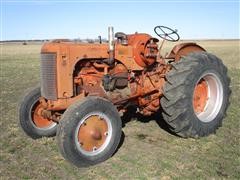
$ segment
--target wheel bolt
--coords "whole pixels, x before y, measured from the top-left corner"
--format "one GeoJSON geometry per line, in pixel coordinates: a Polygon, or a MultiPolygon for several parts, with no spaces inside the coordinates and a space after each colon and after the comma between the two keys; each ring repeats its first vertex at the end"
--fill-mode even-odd
{"type": "Polygon", "coordinates": [[[107,136],[108,136],[108,132],[105,132],[104,135],[107,136]]]}

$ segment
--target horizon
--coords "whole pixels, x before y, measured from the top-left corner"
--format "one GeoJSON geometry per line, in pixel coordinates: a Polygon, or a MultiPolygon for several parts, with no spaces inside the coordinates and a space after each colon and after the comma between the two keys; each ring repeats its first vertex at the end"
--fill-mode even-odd
{"type": "MultiPolygon", "coordinates": [[[[4,40],[0,40],[0,43],[7,42],[41,42],[48,41],[59,40],[57,39],[61,40],[63,38],[59,38],[55,39],[20,39],[4,40]]],[[[229,38],[227,39],[179,39],[179,41],[240,41],[240,38],[229,38]]],[[[72,38],[74,39],[67,39],[65,40],[75,41],[79,40],[83,41],[90,40],[97,40],[95,41],[96,43],[98,39],[96,38],[79,38],[81,39],[77,38],[72,38]]],[[[104,42],[109,40],[108,39],[103,37],[102,38],[103,43],[106,43],[104,42]]],[[[160,40],[161,40],[161,38],[157,38],[160,40]]]]}

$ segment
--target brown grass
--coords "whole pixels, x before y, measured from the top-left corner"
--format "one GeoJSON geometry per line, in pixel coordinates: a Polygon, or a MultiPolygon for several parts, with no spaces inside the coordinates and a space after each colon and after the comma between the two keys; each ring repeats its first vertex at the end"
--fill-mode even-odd
{"type": "MultiPolygon", "coordinates": [[[[224,120],[223,126],[218,130],[216,134],[200,139],[184,139],[173,135],[165,129],[161,119],[157,119],[157,117],[147,118],[142,118],[141,121],[134,118],[123,127],[123,131],[125,135],[123,143],[115,155],[105,162],[96,166],[84,169],[79,169],[66,162],[59,153],[56,145],[55,138],[44,138],[37,140],[32,140],[25,135],[18,126],[18,118],[17,105],[24,91],[28,88],[37,84],[39,80],[39,57],[40,45],[1,45],[2,52],[0,61],[1,65],[1,77],[0,81],[1,85],[0,109],[1,115],[0,128],[0,175],[1,179],[175,179],[179,178],[184,179],[226,179],[224,178],[236,179],[240,179],[240,126],[239,128],[240,106],[239,92],[240,86],[239,78],[240,76],[240,64],[239,41],[200,41],[199,44],[204,46],[209,51],[220,57],[229,68],[229,75],[232,81],[231,85],[232,91],[231,104],[228,110],[228,115],[224,120]]],[[[168,43],[166,49],[169,49],[171,43],[168,43]]]]}

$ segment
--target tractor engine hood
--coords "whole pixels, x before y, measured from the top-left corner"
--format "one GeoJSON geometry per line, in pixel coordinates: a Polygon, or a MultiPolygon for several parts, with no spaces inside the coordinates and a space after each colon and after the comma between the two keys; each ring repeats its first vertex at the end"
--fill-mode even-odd
{"type": "Polygon", "coordinates": [[[99,58],[107,58],[108,56],[108,48],[107,44],[95,44],[81,43],[77,43],[69,41],[70,42],[62,41],[58,41],[54,40],[54,41],[46,43],[42,46],[41,53],[55,53],[59,56],[68,56],[69,60],[73,59],[71,58],[77,59],[75,58],[80,59],[85,58],[83,59],[90,58],[94,58],[92,59],[99,58]]]}

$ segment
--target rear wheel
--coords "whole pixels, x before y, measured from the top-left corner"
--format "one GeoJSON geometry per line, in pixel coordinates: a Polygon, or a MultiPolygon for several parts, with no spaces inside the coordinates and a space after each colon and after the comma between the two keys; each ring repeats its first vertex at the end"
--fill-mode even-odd
{"type": "Polygon", "coordinates": [[[38,87],[33,89],[32,89],[26,93],[20,105],[19,114],[19,116],[20,124],[25,133],[29,136],[34,139],[39,138],[45,136],[49,137],[50,136],[54,136],[56,133],[57,123],[56,123],[49,119],[45,118],[41,115],[42,107],[39,101],[40,95],[41,97],[40,88],[38,87]]]}
{"type": "Polygon", "coordinates": [[[181,136],[186,137],[199,137],[208,135],[216,131],[217,128],[221,125],[227,109],[229,102],[230,89],[229,88],[230,80],[227,75],[227,70],[220,59],[213,55],[205,52],[198,52],[196,53],[192,53],[185,57],[182,57],[179,62],[173,63],[173,67],[170,72],[166,76],[166,84],[164,85],[163,92],[164,96],[161,100],[161,104],[163,111],[163,116],[166,122],[169,124],[172,131],[181,136]]]}
{"type": "Polygon", "coordinates": [[[116,149],[119,143],[121,136],[121,120],[117,110],[114,105],[110,102],[102,98],[94,97],[88,97],[83,100],[69,107],[64,113],[59,125],[57,132],[57,139],[59,148],[63,156],[72,163],[79,167],[85,167],[99,163],[107,159],[112,156],[116,149]]]}

